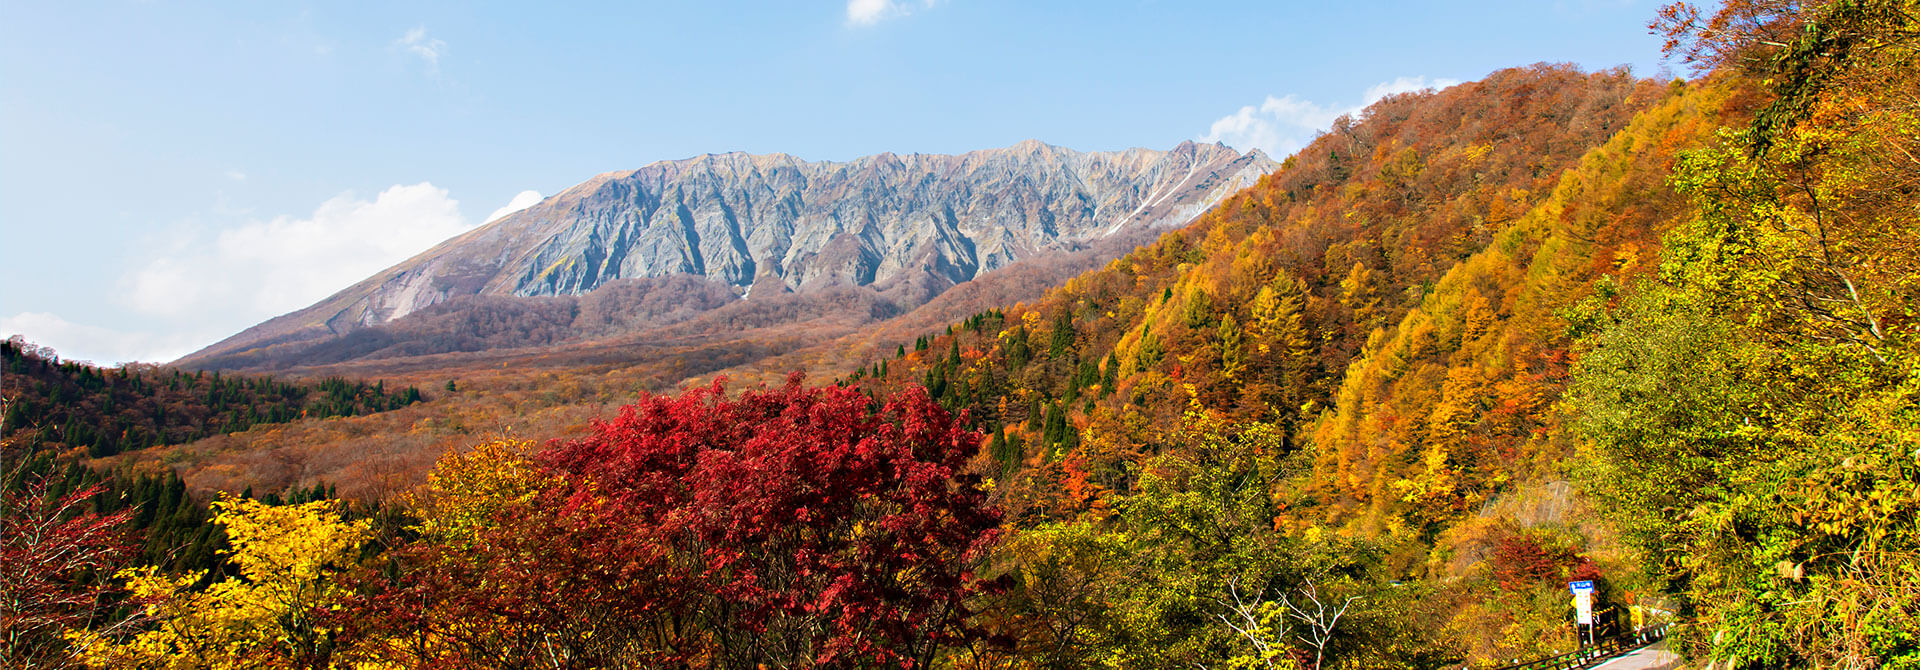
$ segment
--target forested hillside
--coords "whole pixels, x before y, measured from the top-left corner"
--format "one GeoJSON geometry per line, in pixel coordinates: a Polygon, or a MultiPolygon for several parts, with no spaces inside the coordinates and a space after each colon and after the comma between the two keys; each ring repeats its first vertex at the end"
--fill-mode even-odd
{"type": "MultiPolygon", "coordinates": [[[[1028,305],[981,315],[849,381],[930,385],[950,407],[968,408],[993,434],[982,458],[1012,519],[1007,574],[1024,578],[1032,608],[1061,597],[1081,599],[1072,629],[1013,627],[1030,644],[1072,665],[1124,648],[1168,665],[1264,647],[1243,627],[1142,627],[1139,618],[1201,620],[1246,597],[1301,597],[1332,569],[1363,616],[1367,602],[1441,626],[1417,627],[1435,654],[1508,659],[1567,647],[1565,581],[1596,578],[1619,627],[1651,610],[1678,612],[1686,651],[1729,667],[1900,667],[1919,658],[1920,565],[1913,560],[1920,501],[1912,404],[1916,252],[1914,16],[1906,3],[1841,3],[1815,8],[1736,3],[1712,18],[1673,8],[1661,24],[1713,69],[1699,81],[1618,89],[1630,123],[1569,123],[1594,135],[1474,136],[1482,110],[1445,104],[1469,93],[1511,115],[1487,127],[1544,129],[1608,105],[1569,93],[1580,76],[1548,67],[1498,73],[1477,84],[1380,104],[1289,160],[1285,168],[1187,229],[1028,305]],[[1461,116],[1454,135],[1424,132],[1399,105],[1461,116]],[[1298,543],[1346,551],[1285,567],[1262,563],[1298,543]],[[1205,476],[1253,477],[1234,499],[1205,476]],[[1165,536],[1169,503],[1180,506],[1177,542],[1165,536]],[[1562,97],[1530,107],[1535,84],[1562,97]],[[1400,580],[1390,595],[1367,589],[1381,580],[1400,580]],[[1195,428],[1236,446],[1223,453],[1195,428]],[[1089,590],[1061,594],[1061,580],[1089,590]]],[[[1420,650],[1416,642],[1377,639],[1345,654],[1356,667],[1385,667],[1378,649],[1420,650]]],[[[1377,621],[1355,624],[1376,635],[1402,629],[1377,621]]]]}
{"type": "MultiPolygon", "coordinates": [[[[1632,568],[1617,556],[1586,557],[1597,531],[1568,514],[1481,513],[1498,505],[1568,505],[1558,462],[1569,446],[1550,435],[1551,409],[1567,377],[1572,336],[1561,312],[1592,295],[1599,276],[1641,276],[1657,258],[1660,235],[1684,204],[1661,191],[1678,151],[1707,143],[1717,120],[1739,113],[1736,86],[1724,82],[1656,83],[1613,72],[1587,74],[1555,65],[1497,72],[1479,83],[1383,101],[1294,156],[1283,169],[1181,232],[1072,282],[1035,304],[976,317],[886,366],[880,386],[921,383],[992,430],[987,452],[1001,504],[1033,534],[1078,533],[1082,542],[1135,543],[1166,531],[1131,513],[1196,493],[1166,474],[1220,468],[1267,483],[1231,491],[1247,509],[1208,510],[1269,521],[1214,517],[1220,536],[1296,546],[1314,558],[1276,567],[1256,551],[1187,540],[1174,565],[1161,556],[1123,554],[1092,575],[1093,565],[1055,566],[1073,579],[1114,581],[1109,618],[1134,610],[1205,619],[1229,582],[1254,583],[1273,596],[1313,579],[1341,581],[1379,629],[1417,637],[1397,642],[1417,658],[1514,657],[1571,644],[1559,627],[1563,576],[1632,568]],[[1257,436],[1263,464],[1231,455],[1257,436]],[[1166,573],[1205,576],[1169,585],[1166,573]],[[1395,581],[1402,586],[1382,593],[1367,587],[1395,581]]],[[[1229,653],[1237,644],[1230,629],[1191,626],[1144,638],[1123,619],[1093,617],[1072,633],[1085,639],[1111,638],[1084,651],[1103,654],[1119,643],[1164,665],[1229,653]]],[[[1062,649],[1056,662],[1075,666],[1091,660],[1062,649]]],[[[1017,576],[1033,557],[1015,557],[1007,569],[1017,576]]]]}
{"type": "Polygon", "coordinates": [[[84,448],[89,456],[98,458],[157,445],[185,443],[212,435],[245,430],[255,425],[290,422],[298,419],[362,415],[406,406],[423,400],[419,389],[410,386],[389,391],[382,382],[368,383],[337,378],[301,383],[278,382],[269,377],[197,372],[154,366],[126,366],[108,369],[71,361],[63,362],[48,351],[15,338],[0,343],[0,360],[4,360],[4,419],[0,421],[0,439],[6,439],[9,450],[84,448]]]}
{"type": "MultiPolygon", "coordinates": [[[[8,536],[9,556],[79,556],[16,580],[51,595],[8,621],[40,622],[9,647],[94,667],[190,667],[707,668],[1490,668],[1578,645],[1567,582],[1596,582],[1597,637],[1668,623],[1688,668],[1920,668],[1920,124],[1920,6],[1909,0],[1784,3],[1736,0],[1713,12],[1672,5],[1654,22],[1698,76],[1665,82],[1549,64],[1498,71],[1475,83],[1390,97],[1335,125],[1276,171],[1185,227],[1029,302],[988,309],[923,335],[878,346],[886,328],[804,353],[845,376],[742,389],[717,380],[673,394],[645,393],[615,414],[530,439],[449,429],[483,393],[359,439],[414,444],[443,433],[467,441],[371,519],[307,487],[293,505],[222,494],[210,510],[229,542],[223,573],[134,568],[130,550],[83,553],[130,524],[122,515],[41,514],[62,533],[8,536]],[[100,604],[127,596],[145,604],[142,618],[100,604]]],[[[613,367],[526,382],[492,406],[549,427],[636,383],[613,367]]],[[[10,509],[51,510],[54,492],[9,494],[10,509]]]]}

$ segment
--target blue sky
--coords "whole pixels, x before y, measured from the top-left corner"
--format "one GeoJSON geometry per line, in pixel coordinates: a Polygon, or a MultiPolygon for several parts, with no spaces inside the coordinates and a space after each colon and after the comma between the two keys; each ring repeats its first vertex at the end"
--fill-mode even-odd
{"type": "Polygon", "coordinates": [[[835,161],[880,152],[955,153],[1036,139],[1075,149],[1167,148],[1183,140],[1212,140],[1284,154],[1372,93],[1476,79],[1496,69],[1549,60],[1599,68],[1626,64],[1645,77],[1661,75],[1657,40],[1643,28],[1659,4],[1651,0],[1483,2],[1041,2],[1006,0],[822,0],[815,2],[530,3],[348,2],[319,3],[41,2],[0,1],[0,216],[9,260],[0,266],[0,335],[23,334],[72,358],[102,362],[170,360],[269,317],[300,308],[496,214],[604,172],[714,151],[782,152],[835,161]]]}

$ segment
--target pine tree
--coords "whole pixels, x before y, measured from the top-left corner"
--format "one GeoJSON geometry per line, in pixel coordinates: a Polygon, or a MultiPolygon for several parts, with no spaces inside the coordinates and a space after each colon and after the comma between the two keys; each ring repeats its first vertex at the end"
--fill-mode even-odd
{"type": "Polygon", "coordinates": [[[1189,329],[1200,330],[1212,323],[1214,316],[1212,297],[1204,288],[1196,286],[1188,293],[1184,313],[1185,323],[1189,329]]]}
{"type": "Polygon", "coordinates": [[[1008,367],[1010,371],[1024,368],[1031,359],[1031,351],[1027,342],[1028,335],[1024,326],[1018,326],[1010,333],[1007,348],[1008,367]]]}
{"type": "Polygon", "coordinates": [[[1118,364],[1117,354],[1110,352],[1106,359],[1101,384],[1101,397],[1111,394],[1118,385],[1118,364]]]}
{"type": "Polygon", "coordinates": [[[1145,328],[1142,334],[1136,356],[1136,368],[1143,370],[1149,369],[1158,364],[1163,357],[1165,352],[1158,337],[1150,328],[1145,328]]]}
{"type": "Polygon", "coordinates": [[[1075,337],[1071,314],[1068,310],[1062,310],[1055,320],[1049,347],[1049,358],[1058,359],[1073,349],[1075,337]]]}

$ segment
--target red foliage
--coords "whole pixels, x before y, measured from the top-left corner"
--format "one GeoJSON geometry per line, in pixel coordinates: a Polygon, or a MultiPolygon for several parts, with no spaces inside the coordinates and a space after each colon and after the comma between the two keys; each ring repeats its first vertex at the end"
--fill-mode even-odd
{"type": "Polygon", "coordinates": [[[1565,547],[1547,547],[1529,535],[1521,532],[1507,532],[1501,534],[1495,542],[1494,553],[1490,560],[1495,580],[1506,590],[1522,590],[1540,583],[1552,583],[1573,580],[1596,579],[1600,576],[1597,567],[1588,559],[1565,547]]]}
{"type": "Polygon", "coordinates": [[[549,447],[540,461],[566,483],[503,518],[476,555],[431,559],[442,567],[412,579],[409,590],[388,593],[390,610],[440,610],[444,620],[411,622],[483,642],[469,652],[512,656],[558,645],[580,666],[669,664],[702,667],[843,667],[872,664],[927,668],[937,649],[966,637],[967,600],[979,589],[968,569],[994,535],[999,518],[972,477],[961,472],[981,441],[917,388],[905,390],[879,407],[853,388],[803,388],[797,374],[781,389],[748,391],[729,401],[719,383],[675,397],[645,396],[585,438],[549,447]],[[478,633],[463,628],[478,612],[514,624],[478,633]]]}
{"type": "Polygon", "coordinates": [[[105,516],[85,512],[88,501],[106,490],[101,484],[62,496],[53,492],[47,479],[41,476],[25,486],[23,491],[9,491],[0,505],[0,657],[23,663],[25,667],[60,667],[66,662],[66,645],[59,636],[66,630],[89,628],[108,631],[115,626],[101,620],[112,604],[107,600],[115,590],[105,576],[126,563],[135,553],[125,529],[134,511],[127,510],[105,516]]]}

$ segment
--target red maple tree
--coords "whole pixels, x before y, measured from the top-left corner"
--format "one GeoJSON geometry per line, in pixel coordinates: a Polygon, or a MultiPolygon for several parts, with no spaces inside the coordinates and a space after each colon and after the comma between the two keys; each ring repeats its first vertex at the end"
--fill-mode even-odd
{"type": "Polygon", "coordinates": [[[851,388],[805,388],[797,374],[782,388],[746,391],[729,400],[721,382],[676,396],[645,396],[610,421],[596,422],[589,437],[550,446],[538,459],[561,483],[527,503],[503,512],[479,548],[458,557],[427,557],[405,588],[389,592],[387,611],[439,612],[405,622],[461,640],[467,658],[490,665],[537,654],[554,665],[573,667],[930,667],[939,649],[967,640],[968,600],[981,588],[968,570],[995,536],[999,517],[965,466],[982,440],[915,386],[882,402],[851,388]],[[482,632],[474,621],[502,622],[482,632]]]}

